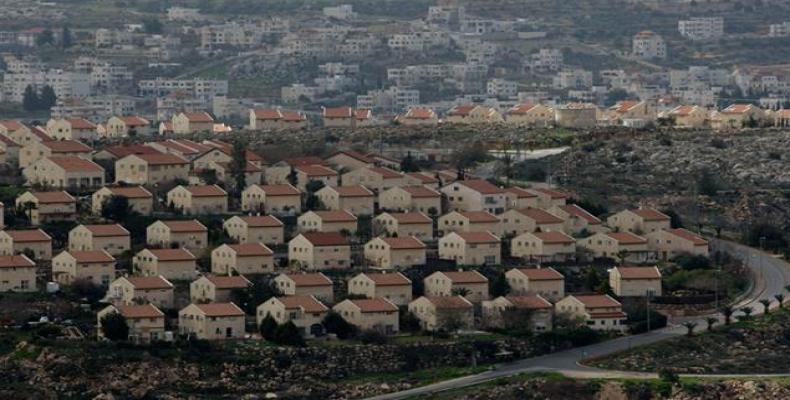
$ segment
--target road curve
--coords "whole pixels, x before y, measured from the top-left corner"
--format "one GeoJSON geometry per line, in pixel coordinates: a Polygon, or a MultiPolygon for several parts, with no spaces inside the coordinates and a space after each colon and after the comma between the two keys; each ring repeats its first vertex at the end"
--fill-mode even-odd
{"type": "MultiPolygon", "coordinates": [[[[403,391],[372,397],[368,400],[396,400],[472,386],[496,379],[528,372],[547,371],[555,371],[574,378],[652,378],[657,376],[653,373],[621,371],[610,371],[581,365],[580,362],[585,359],[603,356],[640,346],[658,342],[685,334],[686,328],[679,325],[672,325],[664,328],[641,334],[623,337],[587,346],[545,355],[497,365],[491,370],[481,373],[457,378],[403,391]]],[[[763,309],[760,299],[768,299],[772,301],[772,308],[778,307],[774,295],[785,292],[784,286],[790,285],[790,264],[785,262],[759,250],[732,242],[711,238],[710,245],[712,251],[723,251],[742,261],[753,277],[753,284],[745,295],[734,304],[734,308],[750,307],[754,310],[753,315],[761,314],[763,309]]],[[[717,314],[700,316],[693,320],[697,325],[696,331],[704,329],[708,317],[715,317],[723,321],[723,315],[717,314]]],[[[736,377],[739,375],[708,375],[712,377],[736,377]]],[[[734,315],[743,315],[738,310],[734,315]]],[[[765,376],[787,376],[779,374],[765,376]]]]}

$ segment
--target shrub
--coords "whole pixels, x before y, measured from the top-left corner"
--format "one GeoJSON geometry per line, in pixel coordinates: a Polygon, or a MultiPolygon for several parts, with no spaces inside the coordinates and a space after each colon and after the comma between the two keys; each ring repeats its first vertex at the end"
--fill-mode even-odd
{"type": "Polygon", "coordinates": [[[128,339],[129,335],[129,327],[124,317],[118,313],[112,312],[101,318],[101,329],[104,336],[106,338],[113,341],[124,341],[128,339]]]}
{"type": "Polygon", "coordinates": [[[262,337],[267,340],[271,340],[275,338],[275,333],[278,327],[278,324],[270,314],[267,314],[265,318],[261,322],[259,329],[262,337]]]}
{"type": "Polygon", "coordinates": [[[385,344],[389,342],[389,338],[382,334],[378,331],[374,330],[365,330],[360,333],[357,338],[359,339],[361,343],[366,344],[370,344],[381,345],[385,344]]]}

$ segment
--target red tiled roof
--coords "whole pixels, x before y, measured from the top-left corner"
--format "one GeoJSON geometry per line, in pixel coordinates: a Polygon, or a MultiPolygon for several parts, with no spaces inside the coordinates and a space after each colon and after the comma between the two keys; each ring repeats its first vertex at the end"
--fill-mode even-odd
{"type": "Polygon", "coordinates": [[[591,225],[596,225],[601,224],[601,220],[582,208],[575,204],[570,204],[566,205],[561,205],[557,207],[562,210],[569,215],[577,217],[585,220],[591,225]]]}
{"type": "Polygon", "coordinates": [[[499,222],[498,218],[492,214],[486,211],[465,211],[457,213],[469,220],[470,223],[492,223],[499,222]]]}
{"type": "Polygon", "coordinates": [[[589,312],[590,317],[593,318],[626,318],[627,314],[623,312],[619,312],[615,311],[616,312],[589,312]]]}
{"type": "Polygon", "coordinates": [[[571,197],[567,193],[560,191],[552,189],[544,188],[532,188],[531,190],[535,192],[541,193],[548,196],[552,199],[565,199],[571,197]]]}
{"type": "Polygon", "coordinates": [[[321,247],[326,246],[348,246],[349,244],[348,240],[341,234],[337,232],[307,232],[300,234],[302,236],[309,242],[315,246],[321,247]]]}
{"type": "Polygon", "coordinates": [[[160,261],[190,261],[196,259],[192,253],[186,249],[182,248],[178,248],[176,249],[146,249],[150,252],[160,261]]]}
{"type": "Polygon", "coordinates": [[[281,185],[263,185],[259,187],[265,192],[266,196],[297,196],[301,193],[298,189],[293,186],[289,184],[285,184],[281,185]]]}
{"type": "Polygon", "coordinates": [[[622,304],[607,295],[571,295],[585,305],[587,308],[620,307],[622,304]]]}
{"type": "Polygon", "coordinates": [[[228,289],[245,288],[251,285],[250,281],[244,277],[239,275],[233,276],[212,276],[206,276],[206,279],[213,283],[217,289],[228,289]]]}
{"type": "Polygon", "coordinates": [[[336,191],[340,197],[372,197],[374,196],[373,192],[361,185],[357,185],[353,186],[345,186],[333,187],[332,189],[336,191]]]}
{"type": "Polygon", "coordinates": [[[47,134],[45,129],[43,127],[39,126],[33,126],[30,130],[32,134],[41,139],[41,142],[45,142],[52,141],[54,140],[47,134]]]}
{"type": "Polygon", "coordinates": [[[104,169],[94,162],[74,156],[70,156],[68,157],[53,157],[47,158],[53,163],[61,168],[66,172],[83,172],[104,173],[104,169]]]}
{"type": "Polygon", "coordinates": [[[420,212],[405,212],[403,213],[387,213],[391,216],[400,224],[428,224],[432,223],[432,219],[426,215],[420,212]]]}
{"type": "Polygon", "coordinates": [[[190,122],[196,122],[203,123],[214,122],[214,119],[208,113],[204,112],[198,112],[194,113],[183,113],[190,122]]]}
{"type": "Polygon", "coordinates": [[[432,109],[419,107],[410,108],[404,116],[404,118],[409,119],[425,120],[432,119],[436,118],[436,113],[432,109]]]}
{"type": "Polygon", "coordinates": [[[322,273],[297,273],[295,274],[285,274],[283,275],[292,280],[297,287],[301,286],[304,287],[329,286],[333,285],[332,281],[322,273]]]}
{"type": "Polygon", "coordinates": [[[213,316],[217,317],[230,316],[244,316],[245,312],[233,303],[212,303],[210,304],[195,304],[195,306],[201,310],[206,316],[213,316]]]}
{"type": "Polygon", "coordinates": [[[113,195],[115,195],[130,198],[152,198],[153,196],[148,190],[141,186],[131,186],[129,187],[107,187],[107,189],[111,191],[113,195]]]}
{"type": "Polygon", "coordinates": [[[289,111],[285,110],[287,111],[281,111],[282,113],[282,120],[289,122],[304,121],[307,119],[305,114],[299,111],[289,111]]]}
{"type": "Polygon", "coordinates": [[[657,267],[627,267],[621,266],[615,268],[619,273],[622,279],[632,279],[636,280],[647,279],[660,279],[661,275],[657,267]]]}
{"type": "Polygon", "coordinates": [[[381,175],[383,179],[393,179],[402,178],[403,176],[402,174],[391,169],[384,167],[368,167],[367,169],[372,172],[381,175]]]}
{"type": "Polygon", "coordinates": [[[55,141],[51,141],[41,142],[43,146],[49,148],[53,154],[56,153],[89,153],[93,150],[88,146],[78,141],[72,140],[57,140],[55,141]]]}
{"type": "Polygon", "coordinates": [[[114,155],[117,158],[122,158],[128,155],[133,154],[163,154],[155,148],[141,144],[131,144],[127,145],[121,145],[109,146],[102,150],[114,155]]]}
{"type": "Polygon", "coordinates": [[[19,144],[4,135],[0,134],[0,142],[4,143],[7,147],[21,147],[19,144]]]}
{"type": "Polygon", "coordinates": [[[575,243],[575,240],[571,237],[561,232],[555,231],[548,232],[536,232],[532,234],[543,242],[549,244],[564,244],[575,243]]]}
{"type": "Polygon", "coordinates": [[[694,246],[704,246],[709,245],[707,241],[701,237],[685,229],[681,228],[671,229],[667,231],[669,233],[684,239],[692,242],[694,246]]]}
{"type": "Polygon", "coordinates": [[[406,186],[400,188],[410,194],[414,198],[437,198],[441,196],[441,194],[435,190],[424,186],[406,186]]]}
{"type": "Polygon", "coordinates": [[[428,184],[439,183],[439,180],[434,176],[421,172],[410,172],[405,174],[405,175],[419,180],[423,184],[428,184]]]}
{"type": "Polygon", "coordinates": [[[551,267],[545,268],[521,268],[517,270],[524,275],[530,280],[538,281],[551,280],[564,280],[564,276],[560,273],[551,267]]]}
{"type": "Polygon", "coordinates": [[[692,113],[697,107],[698,106],[686,105],[681,105],[670,111],[670,115],[681,116],[686,116],[692,113]]]}
{"type": "Polygon", "coordinates": [[[509,109],[507,112],[508,115],[524,115],[528,113],[530,111],[538,105],[536,104],[529,103],[525,103],[523,104],[518,104],[509,109]]]}
{"type": "Polygon", "coordinates": [[[137,116],[124,116],[118,118],[125,123],[128,126],[148,126],[150,125],[150,121],[141,117],[137,116]]]}
{"type": "Polygon", "coordinates": [[[124,236],[128,236],[130,235],[129,231],[122,226],[118,224],[100,224],[95,225],[85,225],[83,226],[92,233],[94,237],[101,237],[124,236]]]}
{"type": "Polygon", "coordinates": [[[183,158],[175,154],[138,154],[132,155],[141,159],[150,165],[182,165],[190,163],[183,158]]]}
{"type": "Polygon", "coordinates": [[[247,243],[243,244],[233,244],[227,245],[236,252],[237,256],[270,256],[274,254],[273,251],[263,244],[261,243],[247,243]]]}
{"type": "Polygon", "coordinates": [[[449,116],[465,116],[469,115],[472,110],[477,107],[474,105],[457,105],[450,109],[447,114],[449,116]]]}
{"type": "Polygon", "coordinates": [[[275,216],[240,216],[239,218],[246,223],[247,223],[248,227],[282,227],[283,223],[278,219],[275,216]]]}
{"type": "Polygon", "coordinates": [[[435,308],[440,310],[445,309],[469,309],[473,308],[473,304],[462,296],[455,295],[457,296],[424,296],[426,300],[433,304],[435,308]]]}
{"type": "Polygon", "coordinates": [[[487,181],[483,180],[464,180],[455,182],[456,183],[467,187],[483,194],[499,194],[504,192],[502,189],[494,185],[487,181]]]}
{"type": "Polygon", "coordinates": [[[393,237],[389,238],[380,238],[389,245],[391,249],[396,250],[419,249],[425,249],[426,245],[421,241],[414,237],[402,237],[396,238],[393,237]]]}
{"type": "Polygon", "coordinates": [[[630,232],[612,232],[605,234],[618,242],[619,244],[623,244],[627,245],[632,244],[643,244],[648,243],[646,239],[634,234],[630,232]]]}
{"type": "Polygon", "coordinates": [[[528,190],[518,187],[511,187],[504,189],[505,192],[514,195],[518,198],[532,198],[537,197],[537,194],[528,190]]]}
{"type": "Polygon", "coordinates": [[[67,192],[63,191],[53,191],[49,192],[29,192],[39,201],[37,202],[45,204],[52,203],[75,203],[76,199],[67,192]]]}
{"type": "Polygon", "coordinates": [[[402,274],[399,271],[394,273],[363,273],[361,274],[373,281],[375,285],[380,286],[410,286],[412,282],[402,274]]]}
{"type": "Polygon", "coordinates": [[[351,118],[353,115],[353,109],[350,107],[336,107],[332,108],[323,108],[323,118],[351,118]]]}
{"type": "Polygon", "coordinates": [[[226,197],[227,193],[223,189],[216,185],[205,185],[201,186],[181,186],[185,189],[194,197],[226,197]]]}
{"type": "Polygon", "coordinates": [[[356,216],[347,211],[343,210],[316,210],[318,211],[313,211],[319,218],[325,222],[356,222],[357,220],[356,216]]]}
{"type": "Polygon", "coordinates": [[[741,114],[746,112],[754,106],[750,104],[733,104],[721,111],[721,113],[728,114],[741,114]]]}
{"type": "Polygon", "coordinates": [[[344,150],[336,152],[327,158],[328,159],[332,158],[338,155],[345,155],[349,157],[365,163],[372,164],[376,162],[369,157],[356,151],[350,150],[344,150]]]}
{"type": "Polygon", "coordinates": [[[625,100],[619,102],[610,108],[611,110],[617,113],[624,113],[629,111],[638,105],[641,101],[633,100],[625,100]]]}
{"type": "Polygon", "coordinates": [[[0,121],[0,126],[4,127],[8,132],[14,132],[21,129],[25,128],[24,124],[17,120],[4,120],[0,121]]]}
{"type": "Polygon", "coordinates": [[[309,176],[336,176],[338,173],[334,170],[330,168],[320,165],[300,165],[293,168],[309,176]]]}
{"type": "Polygon", "coordinates": [[[31,229],[29,230],[5,230],[4,232],[8,234],[12,239],[15,243],[36,242],[50,242],[52,239],[47,233],[40,229],[31,229]]]}
{"type": "Polygon", "coordinates": [[[354,113],[355,119],[364,121],[372,118],[372,111],[367,109],[356,109],[354,113]]]}
{"type": "Polygon", "coordinates": [[[313,156],[307,156],[303,157],[298,157],[282,160],[287,164],[293,167],[301,166],[306,165],[327,165],[326,161],[319,157],[313,156]]]}
{"type": "Polygon", "coordinates": [[[361,313],[394,312],[398,312],[398,307],[392,303],[384,299],[378,298],[372,299],[359,299],[347,300],[354,304],[357,308],[358,307],[361,313]]]}
{"type": "Polygon", "coordinates": [[[500,241],[498,237],[489,232],[456,232],[453,234],[460,236],[465,242],[473,244],[492,243],[499,243],[500,241]]]}
{"type": "Polygon", "coordinates": [[[85,130],[91,130],[96,129],[96,125],[85,119],[81,118],[75,118],[73,119],[68,119],[69,124],[70,124],[72,129],[85,130]]]}
{"type": "Polygon", "coordinates": [[[76,261],[78,263],[101,263],[114,262],[115,258],[104,250],[96,250],[92,251],[67,251],[76,261]]]}
{"type": "Polygon", "coordinates": [[[173,232],[207,232],[207,228],[203,224],[196,220],[171,220],[167,221],[160,221],[163,223],[173,232]]]}
{"type": "Polygon", "coordinates": [[[155,306],[149,303],[150,304],[138,305],[119,305],[115,307],[121,315],[125,318],[135,319],[142,318],[155,318],[164,317],[164,313],[155,306]]]}
{"type": "Polygon", "coordinates": [[[564,222],[562,219],[544,210],[535,208],[528,208],[524,209],[515,210],[525,216],[535,221],[538,225],[549,224],[559,224],[564,222]]]}
{"type": "Polygon", "coordinates": [[[145,290],[164,289],[170,289],[174,287],[174,285],[162,276],[128,276],[123,278],[130,282],[135,289],[145,290]]]}
{"type": "Polygon", "coordinates": [[[0,268],[14,268],[31,267],[35,267],[35,263],[27,257],[23,255],[12,255],[10,256],[0,256],[0,268]]]}
{"type": "Polygon", "coordinates": [[[520,309],[550,309],[553,307],[552,304],[542,297],[538,295],[525,295],[523,296],[505,296],[505,299],[509,301],[515,308],[520,309]]]}
{"type": "Polygon", "coordinates": [[[665,214],[653,209],[645,208],[640,208],[642,209],[631,210],[632,212],[640,217],[646,221],[669,221],[671,218],[665,214]]]}
{"type": "Polygon", "coordinates": [[[253,110],[256,120],[280,120],[283,116],[279,109],[255,109],[253,110]]]}
{"type": "Polygon", "coordinates": [[[282,303],[287,310],[294,309],[301,309],[307,313],[320,313],[328,311],[328,307],[312,296],[284,296],[275,298],[282,303]]]}
{"type": "Polygon", "coordinates": [[[452,282],[457,284],[474,283],[487,283],[488,279],[477,271],[472,270],[470,271],[446,271],[441,273],[448,277],[452,282]]]}

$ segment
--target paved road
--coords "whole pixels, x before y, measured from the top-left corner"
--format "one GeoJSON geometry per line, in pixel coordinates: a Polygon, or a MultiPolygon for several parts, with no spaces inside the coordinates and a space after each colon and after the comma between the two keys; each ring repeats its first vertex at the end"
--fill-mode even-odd
{"type": "MultiPolygon", "coordinates": [[[[686,328],[678,324],[646,333],[619,338],[588,346],[498,365],[494,369],[478,374],[458,378],[404,391],[373,397],[369,400],[387,400],[402,399],[476,385],[495,379],[528,372],[541,371],[556,371],[573,378],[651,378],[657,375],[652,373],[604,370],[580,365],[580,361],[588,358],[602,356],[661,341],[686,334],[686,328]]],[[[761,314],[764,309],[758,300],[767,299],[773,301],[772,308],[778,307],[773,296],[784,292],[784,287],[790,284],[790,265],[761,251],[731,242],[713,239],[710,249],[724,251],[743,261],[754,277],[753,284],[746,294],[733,306],[738,309],[748,306],[753,308],[753,314],[761,314]]],[[[697,316],[697,332],[706,329],[706,318],[712,315],[697,316]]],[[[723,316],[719,314],[713,315],[723,321],[723,316]]],[[[743,314],[739,310],[734,316],[743,314]]],[[[714,377],[726,375],[710,375],[714,377]]]]}

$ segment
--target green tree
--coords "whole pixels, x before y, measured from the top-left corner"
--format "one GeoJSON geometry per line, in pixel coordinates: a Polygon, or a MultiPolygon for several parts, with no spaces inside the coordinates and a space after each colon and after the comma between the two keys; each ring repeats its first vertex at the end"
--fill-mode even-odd
{"type": "Polygon", "coordinates": [[[777,300],[778,304],[778,306],[781,310],[783,307],[783,303],[785,299],[785,295],[780,293],[780,294],[773,295],[775,296],[773,297],[777,300]]]}
{"type": "Polygon", "coordinates": [[[269,314],[268,313],[264,319],[261,322],[259,329],[261,335],[264,339],[269,340],[273,340],[275,337],[275,333],[278,327],[278,325],[274,318],[269,314]]]}
{"type": "Polygon", "coordinates": [[[356,333],[356,328],[343,319],[339,314],[333,311],[329,311],[322,322],[327,332],[335,334],[339,339],[347,339],[353,337],[356,333]]]}
{"type": "Polygon", "coordinates": [[[724,317],[725,319],[725,325],[730,325],[731,321],[732,314],[734,313],[734,308],[728,305],[723,307],[722,307],[720,311],[724,317]]]}
{"type": "Polygon", "coordinates": [[[113,195],[106,199],[102,207],[101,213],[102,217],[111,220],[118,222],[123,222],[127,220],[132,211],[128,198],[124,196],[113,195]]]}
{"type": "Polygon", "coordinates": [[[770,313],[770,308],[771,300],[769,299],[763,299],[759,300],[759,302],[763,307],[763,311],[766,315],[770,313]]]}
{"type": "Polygon", "coordinates": [[[237,198],[240,198],[241,194],[245,187],[246,182],[245,171],[247,162],[245,144],[238,140],[234,142],[231,155],[231,161],[230,166],[231,174],[234,180],[234,192],[237,198]]]}
{"type": "Polygon", "coordinates": [[[500,272],[496,276],[492,281],[490,287],[490,295],[494,298],[507,295],[511,290],[511,288],[506,278],[504,273],[500,272]]]}
{"type": "Polygon", "coordinates": [[[712,317],[707,317],[709,318],[706,318],[707,328],[708,332],[712,330],[714,325],[718,322],[718,318],[712,317]]]}
{"type": "Polygon", "coordinates": [[[128,339],[129,335],[129,327],[124,317],[118,313],[112,312],[101,318],[101,327],[103,336],[108,339],[114,341],[124,341],[128,339]]]}
{"type": "Polygon", "coordinates": [[[274,333],[274,342],[278,344],[286,346],[301,347],[305,346],[305,342],[300,331],[291,320],[278,326],[274,333]]]}
{"type": "Polygon", "coordinates": [[[73,44],[73,38],[70,29],[66,26],[65,25],[62,29],[62,35],[61,44],[62,48],[66,49],[72,46],[73,44]]]}
{"type": "Polygon", "coordinates": [[[54,34],[51,29],[46,29],[36,36],[35,40],[36,46],[43,46],[48,44],[51,45],[55,43],[55,39],[54,34]]]}
{"type": "Polygon", "coordinates": [[[625,100],[629,97],[627,90],[616,88],[618,89],[613,89],[608,92],[605,101],[605,105],[608,107],[614,106],[617,102],[625,100]]]}
{"type": "Polygon", "coordinates": [[[164,26],[160,20],[156,18],[151,18],[143,21],[143,29],[145,33],[152,34],[159,34],[163,33],[164,26]]]}
{"type": "Polygon", "coordinates": [[[49,85],[45,85],[42,89],[39,99],[39,110],[48,110],[56,104],[57,100],[57,96],[53,88],[49,85]]]}
{"type": "Polygon", "coordinates": [[[416,172],[421,171],[416,161],[409,151],[406,156],[401,160],[400,167],[401,171],[406,173],[411,172],[416,172]]]}
{"type": "Polygon", "coordinates": [[[596,270],[592,268],[587,270],[585,277],[585,282],[584,286],[587,291],[595,291],[599,288],[601,284],[601,280],[596,270]]]}
{"type": "Polygon", "coordinates": [[[741,320],[747,320],[751,318],[751,314],[753,313],[753,308],[748,306],[744,307],[743,306],[740,310],[744,315],[739,318],[741,320]]]}
{"type": "Polygon", "coordinates": [[[717,180],[710,171],[704,169],[701,173],[699,178],[697,182],[697,192],[702,195],[711,196],[715,196],[720,188],[717,180]]]}
{"type": "Polygon", "coordinates": [[[36,111],[40,109],[40,99],[38,93],[32,85],[27,85],[23,94],[23,107],[25,111],[36,111]]]}
{"type": "Polygon", "coordinates": [[[693,334],[694,329],[697,325],[697,323],[692,321],[689,321],[682,324],[687,330],[687,336],[691,337],[693,334]]]}
{"type": "Polygon", "coordinates": [[[413,333],[421,331],[421,327],[420,320],[416,316],[404,308],[401,311],[399,315],[399,328],[401,332],[413,333]]]}
{"type": "Polygon", "coordinates": [[[670,217],[670,222],[671,228],[675,229],[679,228],[683,228],[683,223],[681,218],[679,214],[678,213],[671,209],[663,209],[665,210],[661,210],[661,212],[670,217]]]}

